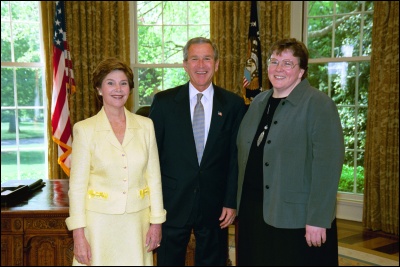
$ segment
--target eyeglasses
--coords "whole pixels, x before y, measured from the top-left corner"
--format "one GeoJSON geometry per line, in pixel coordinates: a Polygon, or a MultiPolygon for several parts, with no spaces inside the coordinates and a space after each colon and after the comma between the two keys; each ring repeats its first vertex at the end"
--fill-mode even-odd
{"type": "MultiPolygon", "coordinates": [[[[281,66],[282,69],[286,70],[290,70],[294,68],[294,67],[299,64],[295,64],[290,60],[284,60],[280,61],[283,63],[281,66]]],[[[268,68],[272,68],[273,67],[277,68],[280,63],[281,62],[275,59],[269,59],[267,62],[268,68]]]]}

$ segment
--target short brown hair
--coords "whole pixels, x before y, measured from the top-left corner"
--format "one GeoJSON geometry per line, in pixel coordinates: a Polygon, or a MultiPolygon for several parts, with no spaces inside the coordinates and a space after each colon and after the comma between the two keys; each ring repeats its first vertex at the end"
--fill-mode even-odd
{"type": "Polygon", "coordinates": [[[279,40],[273,44],[272,45],[268,53],[268,61],[274,52],[278,55],[282,55],[280,54],[285,50],[289,50],[294,54],[292,55],[299,58],[299,65],[301,69],[304,69],[304,73],[301,79],[302,80],[306,78],[307,78],[308,72],[308,63],[309,53],[307,48],[303,42],[299,41],[294,38],[286,38],[288,39],[283,39],[279,40]]]}
{"type": "Polygon", "coordinates": [[[98,64],[92,74],[92,81],[93,87],[96,91],[97,93],[97,88],[100,88],[103,81],[106,76],[111,72],[115,70],[120,70],[124,72],[127,77],[129,85],[130,91],[131,93],[134,87],[134,83],[133,79],[134,77],[133,72],[129,65],[125,63],[119,59],[114,57],[110,57],[103,60],[98,64]]]}
{"type": "Polygon", "coordinates": [[[188,51],[190,46],[194,44],[209,44],[212,46],[214,54],[214,59],[216,62],[219,58],[219,53],[217,45],[210,40],[210,39],[202,37],[196,37],[191,39],[186,43],[186,44],[183,50],[183,60],[186,61],[188,60],[188,51]]]}

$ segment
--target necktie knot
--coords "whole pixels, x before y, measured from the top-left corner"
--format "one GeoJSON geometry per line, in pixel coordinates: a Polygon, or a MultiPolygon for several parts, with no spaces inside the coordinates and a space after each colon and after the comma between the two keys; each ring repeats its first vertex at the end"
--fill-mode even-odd
{"type": "Polygon", "coordinates": [[[197,96],[197,101],[196,105],[200,103],[201,103],[201,99],[203,96],[203,94],[202,93],[198,93],[197,96]]]}

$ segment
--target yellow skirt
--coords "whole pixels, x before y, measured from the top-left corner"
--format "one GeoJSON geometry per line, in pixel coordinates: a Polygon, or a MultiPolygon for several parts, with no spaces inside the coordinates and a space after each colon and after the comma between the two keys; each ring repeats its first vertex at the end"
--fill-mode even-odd
{"type": "MultiPolygon", "coordinates": [[[[149,208],[137,212],[121,214],[103,214],[90,211],[86,211],[87,225],[85,229],[85,235],[91,247],[92,259],[92,266],[153,266],[153,252],[147,252],[147,247],[145,247],[146,235],[150,225],[149,219],[150,213],[149,208]]],[[[75,257],[73,260],[73,266],[84,266],[76,261],[75,257]]]]}

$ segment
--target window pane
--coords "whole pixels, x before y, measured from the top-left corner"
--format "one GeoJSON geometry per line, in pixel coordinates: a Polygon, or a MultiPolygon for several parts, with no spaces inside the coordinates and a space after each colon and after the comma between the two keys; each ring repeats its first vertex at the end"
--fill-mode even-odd
{"type": "Polygon", "coordinates": [[[365,10],[368,11],[373,11],[373,6],[374,8],[373,3],[375,1],[364,1],[365,5],[365,10]]]}
{"type": "MultiPolygon", "coordinates": [[[[4,62],[10,62],[11,60],[11,39],[10,24],[2,21],[1,24],[1,61],[4,62]]],[[[3,6],[3,1],[2,3],[2,8],[3,6]]]]}
{"type": "Polygon", "coordinates": [[[13,68],[3,68],[2,66],[1,71],[1,105],[2,107],[13,106],[15,105],[14,98],[14,89],[13,68]]]}
{"type": "Polygon", "coordinates": [[[43,101],[42,76],[41,69],[31,68],[18,68],[16,72],[17,77],[17,81],[18,103],[19,106],[43,106],[43,101]]]}
{"type": "Polygon", "coordinates": [[[138,39],[137,52],[138,56],[133,64],[137,78],[136,102],[135,105],[140,105],[136,109],[144,105],[151,105],[153,96],[156,92],[174,87],[180,84],[187,82],[188,78],[182,66],[183,58],[183,48],[187,41],[191,38],[199,36],[209,38],[210,30],[210,20],[209,1],[182,1],[178,2],[162,1],[153,2],[141,1],[136,1],[132,4],[137,6],[137,22],[132,28],[137,27],[137,41],[138,39]],[[149,64],[147,68],[142,64],[149,64]]]}
{"type": "Polygon", "coordinates": [[[355,81],[357,76],[355,76],[357,63],[341,62],[332,62],[328,64],[328,69],[330,84],[330,88],[332,88],[331,95],[332,98],[337,105],[355,105],[356,89],[355,81]]]}
{"type": "Polygon", "coordinates": [[[17,125],[15,111],[16,110],[1,110],[1,148],[3,149],[16,148],[16,133],[17,125]]]}
{"type": "Polygon", "coordinates": [[[321,28],[328,28],[332,27],[332,18],[328,17],[326,18],[317,18],[313,19],[313,18],[309,19],[308,24],[308,46],[310,60],[312,58],[330,58],[332,54],[332,34],[326,33],[320,31],[321,28]]]}
{"type": "MultiPolygon", "coordinates": [[[[18,175],[17,154],[15,151],[2,151],[1,154],[1,168],[2,166],[1,173],[1,181],[2,183],[8,180],[10,180],[17,179],[18,175]]],[[[3,133],[3,128],[2,131],[3,133]]],[[[3,140],[2,143],[3,145],[3,140]]]]}
{"type": "Polygon", "coordinates": [[[19,131],[20,144],[23,148],[30,147],[37,147],[39,144],[42,148],[44,144],[44,134],[45,132],[43,120],[43,109],[23,109],[19,111],[19,127],[20,133],[19,131]]]}
{"type": "Polygon", "coordinates": [[[139,82],[138,92],[139,94],[139,105],[141,106],[146,105],[150,105],[152,102],[152,98],[154,93],[161,89],[162,85],[162,69],[160,68],[140,68],[139,70],[138,68],[139,82]]]}
{"type": "Polygon", "coordinates": [[[350,13],[361,9],[361,1],[336,1],[336,13],[339,14],[346,13],[350,13]]]}
{"type": "Polygon", "coordinates": [[[362,62],[359,64],[360,68],[358,76],[358,103],[361,105],[368,105],[368,92],[370,77],[370,62],[368,61],[366,62],[362,62]]]}
{"type": "Polygon", "coordinates": [[[364,56],[370,56],[372,51],[371,47],[372,43],[372,33],[373,17],[373,13],[369,13],[371,14],[366,14],[364,17],[362,32],[363,32],[362,45],[362,51],[361,55],[364,56]]]}
{"type": "Polygon", "coordinates": [[[14,20],[27,21],[34,22],[38,22],[40,21],[40,17],[38,16],[39,12],[39,8],[38,1],[11,1],[11,5],[12,19],[14,20]],[[23,12],[20,11],[23,10],[23,12]]]}
{"type": "Polygon", "coordinates": [[[354,166],[354,152],[352,151],[346,151],[345,154],[345,158],[348,159],[343,166],[341,177],[339,181],[339,184],[338,191],[345,192],[349,192],[351,193],[355,191],[354,188],[355,183],[354,166]]]}
{"type": "Polygon", "coordinates": [[[359,53],[360,36],[361,26],[361,21],[359,13],[358,15],[355,15],[343,17],[337,17],[337,21],[339,25],[337,27],[335,31],[335,57],[346,57],[357,56],[359,53]],[[346,21],[346,23],[340,23],[340,21],[346,21]],[[351,27],[348,26],[351,25],[351,27]]]}
{"type": "Polygon", "coordinates": [[[315,87],[321,91],[329,95],[329,83],[328,79],[330,74],[330,71],[329,64],[321,63],[323,64],[309,64],[308,67],[308,79],[311,85],[315,87]]]}
{"type": "Polygon", "coordinates": [[[163,58],[162,41],[162,26],[138,26],[138,34],[139,36],[138,41],[140,49],[138,52],[138,62],[144,64],[154,64],[161,63],[163,58]]]}
{"type": "Polygon", "coordinates": [[[153,24],[161,25],[162,23],[162,1],[137,1],[137,19],[138,17],[137,24],[140,25],[155,25],[153,24]]]}
{"type": "Polygon", "coordinates": [[[210,32],[209,25],[203,25],[199,26],[191,26],[188,28],[189,34],[188,39],[190,39],[196,37],[202,37],[209,38],[210,34],[210,32]]]}
{"type": "Polygon", "coordinates": [[[147,105],[151,105],[153,98],[154,94],[160,91],[171,88],[188,81],[187,75],[183,68],[140,68],[138,70],[140,83],[138,88],[139,94],[139,106],[147,105]]]}
{"type": "Polygon", "coordinates": [[[364,180],[365,175],[364,168],[364,152],[358,152],[357,154],[357,158],[356,177],[356,193],[364,194],[364,184],[365,178],[364,180]]]}
{"type": "Polygon", "coordinates": [[[9,1],[1,1],[1,19],[4,20],[8,20],[10,15],[9,8],[9,1]]]}
{"type": "Polygon", "coordinates": [[[163,24],[166,25],[170,25],[187,24],[187,1],[165,1],[164,3],[163,18],[163,24]]]}
{"type": "Polygon", "coordinates": [[[332,1],[309,1],[308,8],[308,15],[311,16],[315,16],[332,15],[333,13],[333,8],[334,2],[332,1]]]}
{"type": "Polygon", "coordinates": [[[187,41],[187,26],[164,26],[164,36],[168,36],[168,40],[164,40],[164,63],[178,64],[182,64],[183,58],[183,48],[187,41]]]}
{"type": "Polygon", "coordinates": [[[183,68],[165,68],[164,71],[165,75],[164,76],[163,83],[164,85],[162,90],[163,90],[175,87],[180,84],[181,84],[185,83],[189,81],[189,78],[187,74],[183,68]]]}
{"type": "Polygon", "coordinates": [[[331,73],[329,78],[331,82],[330,88],[332,88],[331,95],[332,98],[337,105],[354,104],[355,94],[354,79],[352,79],[353,83],[349,80],[350,76],[348,76],[349,62],[336,62],[334,63],[329,63],[330,66],[335,65],[334,72],[330,69],[331,73]]]}
{"type": "Polygon", "coordinates": [[[15,62],[40,62],[40,33],[38,29],[39,24],[33,25],[31,23],[23,22],[19,22],[17,23],[13,23],[13,36],[14,46],[15,62]]]}
{"type": "Polygon", "coordinates": [[[23,179],[41,179],[46,176],[45,171],[46,168],[45,163],[45,155],[44,151],[22,151],[21,154],[21,163],[20,167],[21,177],[23,179]]]}
{"type": "Polygon", "coordinates": [[[191,25],[195,25],[204,24],[205,28],[209,28],[210,20],[210,2],[208,1],[188,1],[189,5],[189,22],[187,22],[191,25]]]}
{"type": "Polygon", "coordinates": [[[357,113],[357,149],[361,150],[365,150],[366,133],[367,121],[367,113],[368,109],[366,107],[364,108],[358,108],[357,113]]]}
{"type": "Polygon", "coordinates": [[[340,115],[342,126],[343,128],[346,147],[350,149],[354,149],[354,139],[355,139],[354,135],[355,123],[355,118],[354,107],[340,107],[338,110],[340,115]]]}

